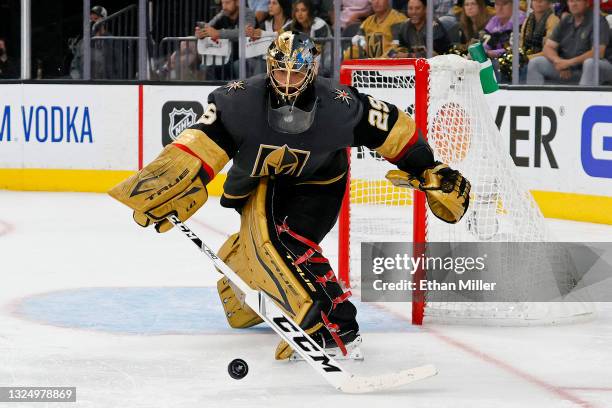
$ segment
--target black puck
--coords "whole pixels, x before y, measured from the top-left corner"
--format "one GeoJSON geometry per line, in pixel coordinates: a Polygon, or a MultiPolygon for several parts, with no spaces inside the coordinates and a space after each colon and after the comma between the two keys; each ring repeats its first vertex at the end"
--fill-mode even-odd
{"type": "Polygon", "coordinates": [[[238,380],[244,378],[248,373],[248,364],[244,360],[240,359],[234,359],[229,363],[228,368],[228,372],[230,376],[234,379],[238,380]]]}

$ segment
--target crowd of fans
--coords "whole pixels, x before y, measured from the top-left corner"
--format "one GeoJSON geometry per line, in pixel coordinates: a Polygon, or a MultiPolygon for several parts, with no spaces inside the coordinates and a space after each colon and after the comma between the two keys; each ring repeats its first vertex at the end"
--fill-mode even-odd
{"type": "MultiPolygon", "coordinates": [[[[288,30],[301,31],[314,38],[321,52],[321,75],[332,74],[332,26],[340,24],[344,59],[425,57],[428,53],[426,42],[427,1],[433,1],[433,55],[453,53],[469,58],[467,50],[473,42],[481,42],[492,61],[499,83],[512,82],[513,0],[343,0],[340,17],[335,19],[333,0],[248,0],[245,12],[245,33],[238,32],[239,0],[209,0],[218,2],[220,10],[211,20],[194,22],[193,39],[184,41],[162,56],[162,67],[154,72],[161,79],[229,79],[238,77],[238,38],[244,35],[250,43],[270,41],[281,32],[288,30]],[[228,56],[212,58],[199,50],[198,42],[207,39],[215,43],[228,39],[228,56]]],[[[593,30],[592,0],[520,0],[518,21],[520,25],[519,50],[519,82],[533,85],[550,84],[569,84],[594,85],[593,30]]],[[[612,46],[611,42],[612,2],[602,2],[599,38],[599,76],[601,84],[612,84],[612,46]]],[[[109,56],[115,52],[109,40],[92,47],[92,78],[109,79],[117,78],[108,62],[118,60],[109,56]]],[[[15,61],[6,53],[6,40],[0,38],[0,78],[18,77],[15,61]]],[[[96,5],[91,11],[92,37],[113,36],[103,25],[94,23],[107,17],[107,10],[96,5]]],[[[72,45],[73,58],[71,77],[77,79],[82,75],[82,45],[80,41],[72,45]]],[[[264,54],[259,54],[246,59],[248,76],[266,71],[264,54]]]]}
{"type": "MultiPolygon", "coordinates": [[[[426,55],[426,23],[427,1],[433,1],[433,55],[452,53],[467,56],[467,49],[473,42],[482,42],[493,63],[499,82],[507,83],[512,81],[511,57],[513,22],[513,0],[410,0],[406,2],[393,0],[343,0],[339,22],[342,30],[344,59],[361,58],[389,58],[422,57],[426,55]]],[[[547,83],[593,85],[593,18],[590,0],[570,0],[559,2],[552,0],[521,1],[518,21],[520,25],[520,83],[537,85],[547,83]]],[[[247,26],[246,35],[253,40],[273,36],[284,30],[299,30],[321,40],[319,45],[323,53],[322,67],[326,67],[330,60],[329,52],[330,44],[325,39],[330,37],[335,20],[332,1],[292,0],[251,0],[247,4],[258,13],[254,23],[247,26]],[[263,12],[263,4],[268,1],[267,11],[263,12]]],[[[610,25],[604,8],[600,23],[600,82],[612,83],[612,47],[610,43],[610,25]]],[[[237,38],[238,11],[231,15],[224,8],[220,14],[226,15],[225,19],[214,18],[207,25],[220,32],[217,38],[237,38]]],[[[255,62],[249,61],[250,73],[260,72],[264,69],[261,58],[255,62]]],[[[196,28],[195,37],[204,38],[209,34],[196,28]]],[[[238,0],[223,0],[237,4],[238,0]]]]}

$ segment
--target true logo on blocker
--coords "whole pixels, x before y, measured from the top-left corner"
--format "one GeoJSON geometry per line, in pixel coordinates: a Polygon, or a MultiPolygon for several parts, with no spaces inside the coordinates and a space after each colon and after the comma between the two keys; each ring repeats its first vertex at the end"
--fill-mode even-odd
{"type": "Polygon", "coordinates": [[[581,133],[581,160],[584,171],[592,177],[612,178],[612,106],[591,106],[585,110],[582,118],[581,133]]]}

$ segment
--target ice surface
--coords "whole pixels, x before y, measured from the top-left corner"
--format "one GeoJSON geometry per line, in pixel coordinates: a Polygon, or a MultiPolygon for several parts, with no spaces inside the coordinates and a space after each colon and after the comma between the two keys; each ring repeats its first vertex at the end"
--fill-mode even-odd
{"type": "MultiPolygon", "coordinates": [[[[233,330],[226,327],[213,287],[219,276],[205,259],[178,231],[161,235],[134,225],[129,210],[102,194],[0,192],[0,386],[77,386],[77,407],[375,407],[612,407],[612,304],[601,304],[598,318],[592,322],[560,327],[513,328],[431,326],[419,329],[410,325],[406,305],[359,305],[359,316],[363,327],[365,362],[346,362],[346,368],[360,374],[371,375],[431,363],[441,371],[438,376],[392,392],[370,395],[340,395],[303,362],[275,362],[272,357],[278,338],[267,329],[233,330]],[[228,377],[226,364],[237,357],[247,360],[250,370],[248,376],[239,382],[228,377]]],[[[218,248],[227,236],[238,229],[238,214],[220,207],[215,197],[188,224],[213,247],[218,248]]],[[[558,239],[572,241],[603,241],[612,239],[612,227],[553,220],[548,222],[558,239]]],[[[59,407],[68,404],[34,403],[8,406],[59,407]]],[[[335,249],[327,242],[326,254],[334,255],[335,249]]]]}

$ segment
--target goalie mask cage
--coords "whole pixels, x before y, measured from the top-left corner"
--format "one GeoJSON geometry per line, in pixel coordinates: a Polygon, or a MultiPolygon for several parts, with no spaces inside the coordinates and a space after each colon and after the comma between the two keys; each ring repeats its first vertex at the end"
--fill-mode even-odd
{"type": "MultiPolygon", "coordinates": [[[[385,179],[386,171],[396,168],[374,152],[364,147],[351,149],[350,191],[346,193],[339,219],[338,275],[346,286],[357,287],[360,282],[360,242],[407,242],[410,247],[415,243],[438,242],[549,242],[550,238],[542,215],[530,192],[521,185],[500,133],[492,118],[480,85],[479,64],[454,55],[446,55],[429,59],[363,60],[344,61],[339,80],[375,98],[392,103],[412,116],[417,126],[427,138],[434,151],[436,159],[460,171],[472,184],[470,208],[461,221],[453,225],[447,224],[434,217],[427,208],[424,193],[395,187],[385,179]]],[[[436,297],[435,301],[428,301],[428,294],[414,291],[412,302],[412,324],[431,322],[488,325],[535,325],[571,322],[592,317],[594,311],[590,302],[452,302],[436,297]]],[[[502,273],[502,279],[511,279],[514,289],[553,284],[555,276],[524,276],[520,274],[521,260],[513,260],[502,273]]],[[[419,280],[425,276],[425,271],[417,271],[413,278],[419,280]]]]}

